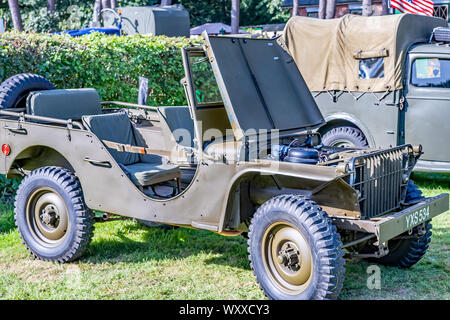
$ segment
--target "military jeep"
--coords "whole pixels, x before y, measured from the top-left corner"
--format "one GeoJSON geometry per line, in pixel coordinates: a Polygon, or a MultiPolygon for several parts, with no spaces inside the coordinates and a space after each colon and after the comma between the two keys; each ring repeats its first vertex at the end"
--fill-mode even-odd
{"type": "Polygon", "coordinates": [[[418,262],[426,252],[430,241],[432,217],[449,210],[448,193],[425,199],[409,176],[422,152],[421,146],[403,145],[387,149],[371,149],[328,147],[321,144],[320,135],[312,131],[323,124],[324,120],[293,59],[274,39],[250,39],[235,37],[209,37],[204,33],[203,45],[181,49],[186,76],[181,80],[189,106],[152,106],[100,100],[95,89],[55,89],[49,81],[37,75],[23,74],[8,79],[0,86],[2,163],[1,172],[9,178],[23,177],[15,201],[15,221],[24,243],[33,256],[39,259],[64,263],[80,258],[91,240],[96,213],[104,213],[106,218],[115,215],[149,222],[213,231],[223,236],[247,236],[250,265],[264,293],[271,299],[337,299],[343,285],[345,257],[371,259],[384,264],[407,268],[418,262]]]}

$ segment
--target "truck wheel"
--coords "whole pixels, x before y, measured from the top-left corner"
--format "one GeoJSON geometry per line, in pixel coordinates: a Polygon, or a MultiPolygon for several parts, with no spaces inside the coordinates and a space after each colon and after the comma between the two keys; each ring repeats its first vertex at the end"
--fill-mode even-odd
{"type": "Polygon", "coordinates": [[[348,126],[343,126],[341,127],[336,127],[328,131],[324,134],[322,138],[322,142],[324,145],[331,146],[348,148],[351,147],[368,147],[368,142],[361,130],[357,128],[348,126]]]}
{"type": "Polygon", "coordinates": [[[282,195],[273,198],[261,205],[251,220],[248,244],[249,257],[252,269],[257,281],[267,297],[271,299],[336,299],[342,289],[345,271],[342,244],[340,237],[327,215],[315,202],[296,195],[282,195]]]}
{"type": "MultiPolygon", "coordinates": [[[[419,237],[415,237],[407,239],[392,240],[388,242],[389,254],[385,256],[371,261],[374,261],[384,265],[394,266],[401,268],[409,268],[421,260],[421,259],[425,254],[430,244],[432,232],[431,233],[432,224],[428,221],[425,225],[425,234],[419,237]]],[[[417,234],[418,230],[414,227],[412,235],[417,234]]]]}
{"type": "Polygon", "coordinates": [[[93,235],[94,225],[94,217],[91,211],[85,204],[80,183],[73,173],[63,168],[57,167],[43,167],[33,171],[22,180],[17,192],[15,204],[15,221],[24,244],[33,256],[38,259],[62,263],[73,261],[82,255],[88,246],[93,235]]]}
{"type": "Polygon", "coordinates": [[[409,180],[408,182],[406,195],[405,200],[406,205],[411,205],[419,202],[425,198],[422,194],[422,192],[419,188],[413,181],[414,180],[409,180]]]}
{"type": "MultiPolygon", "coordinates": [[[[383,257],[376,259],[370,259],[373,261],[385,265],[394,266],[402,268],[409,268],[418,262],[425,254],[430,244],[432,232],[431,231],[432,225],[429,220],[425,225],[425,231],[423,235],[419,237],[417,235],[418,231],[417,227],[413,229],[412,234],[413,238],[400,239],[388,241],[389,254],[383,257]]],[[[407,188],[407,192],[405,202],[409,204],[419,203],[424,198],[416,183],[415,185],[412,180],[409,180],[407,188]]],[[[407,232],[401,236],[409,236],[407,232]]]]}
{"type": "Polygon", "coordinates": [[[33,91],[48,90],[55,89],[54,85],[50,81],[43,77],[38,75],[32,74],[17,74],[7,79],[0,84],[0,109],[15,108],[22,108],[26,106],[26,99],[29,93],[33,91]]]}

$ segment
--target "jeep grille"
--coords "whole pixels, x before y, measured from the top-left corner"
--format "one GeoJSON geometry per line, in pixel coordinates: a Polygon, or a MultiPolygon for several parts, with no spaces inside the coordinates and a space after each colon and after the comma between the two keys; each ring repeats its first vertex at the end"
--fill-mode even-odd
{"type": "Polygon", "coordinates": [[[404,176],[409,170],[409,165],[407,149],[408,145],[386,150],[353,158],[350,164],[351,175],[350,176],[350,183],[353,188],[357,190],[359,197],[359,201],[362,219],[369,219],[378,216],[396,209],[400,207],[406,184],[404,176]]]}

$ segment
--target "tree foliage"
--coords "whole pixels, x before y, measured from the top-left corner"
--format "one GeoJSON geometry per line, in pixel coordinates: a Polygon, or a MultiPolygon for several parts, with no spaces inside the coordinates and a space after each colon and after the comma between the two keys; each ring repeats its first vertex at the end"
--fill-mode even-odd
{"type": "MultiPolygon", "coordinates": [[[[94,0],[55,0],[55,4],[56,10],[52,13],[48,13],[48,4],[47,0],[19,0],[20,8],[25,31],[44,32],[54,32],[62,30],[81,28],[88,27],[93,15],[94,0]]],[[[241,0],[240,13],[240,25],[253,25],[285,22],[289,16],[288,11],[282,11],[280,5],[282,0],[241,0]]],[[[173,0],[173,4],[180,3],[189,11],[191,20],[191,25],[194,26],[209,22],[219,22],[230,24],[231,0],[173,0]]],[[[159,4],[161,1],[153,0],[117,0],[117,6],[138,6],[159,4]]],[[[8,29],[12,29],[12,22],[7,0],[0,0],[0,16],[4,17],[8,29]]]]}

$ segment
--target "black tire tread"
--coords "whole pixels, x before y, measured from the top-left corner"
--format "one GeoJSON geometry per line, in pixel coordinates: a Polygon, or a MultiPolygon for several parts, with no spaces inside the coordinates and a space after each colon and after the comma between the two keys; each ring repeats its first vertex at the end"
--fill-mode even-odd
{"type": "Polygon", "coordinates": [[[47,166],[35,170],[23,179],[17,191],[15,202],[15,222],[18,227],[20,236],[23,243],[34,258],[41,260],[62,263],[71,262],[81,257],[89,245],[93,236],[94,228],[94,217],[92,211],[85,205],[83,195],[82,189],[77,177],[70,171],[64,168],[59,167],[47,166]],[[74,227],[76,228],[76,237],[71,246],[64,254],[53,259],[43,258],[30,247],[26,243],[17,222],[17,215],[19,214],[16,209],[19,201],[23,199],[21,187],[27,183],[27,180],[36,175],[44,176],[52,179],[61,185],[62,188],[70,195],[73,208],[76,215],[76,223],[74,227]]]}
{"type": "MultiPolygon", "coordinates": [[[[384,265],[393,266],[400,268],[410,268],[421,260],[427,251],[431,242],[432,230],[432,225],[429,220],[425,225],[425,234],[419,237],[411,239],[402,239],[398,249],[391,252],[387,255],[378,259],[373,260],[384,265]]],[[[412,180],[408,180],[407,193],[405,200],[408,204],[418,203],[425,198],[422,194],[422,192],[416,184],[412,180]]],[[[417,228],[414,228],[413,233],[417,233],[417,228]]]]}
{"type": "Polygon", "coordinates": [[[403,250],[401,255],[394,253],[396,252],[391,253],[386,256],[379,258],[377,262],[389,266],[394,266],[400,268],[410,268],[421,260],[426,253],[429,247],[431,241],[432,231],[432,224],[427,221],[425,234],[415,239],[405,239],[402,241],[406,241],[407,245],[405,249],[403,250]]]}
{"type": "Polygon", "coordinates": [[[340,236],[336,231],[336,227],[332,223],[327,214],[315,202],[300,196],[294,195],[280,195],[269,200],[259,207],[253,218],[249,229],[248,246],[249,258],[252,271],[261,289],[264,293],[266,297],[271,298],[262,286],[255,271],[250,253],[252,234],[254,230],[254,226],[272,207],[282,208],[288,212],[292,212],[296,215],[303,216],[306,223],[312,231],[320,263],[320,279],[318,285],[318,289],[313,299],[337,299],[338,296],[343,286],[345,275],[345,265],[344,252],[341,248],[342,244],[340,236]]]}
{"type": "Polygon", "coordinates": [[[356,142],[355,145],[357,147],[368,147],[369,145],[367,140],[362,131],[357,128],[349,126],[338,126],[340,127],[335,127],[325,133],[322,137],[322,143],[325,145],[330,145],[330,144],[332,140],[335,136],[346,136],[350,137],[356,142]]]}
{"type": "Polygon", "coordinates": [[[21,73],[13,76],[7,79],[0,84],[0,109],[13,108],[17,102],[16,100],[23,95],[35,90],[44,90],[55,89],[54,85],[50,81],[43,77],[39,75],[28,73],[21,73]]]}

